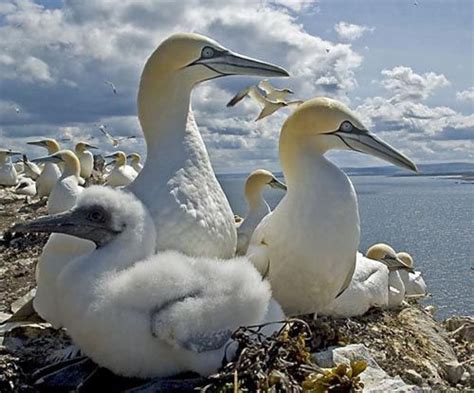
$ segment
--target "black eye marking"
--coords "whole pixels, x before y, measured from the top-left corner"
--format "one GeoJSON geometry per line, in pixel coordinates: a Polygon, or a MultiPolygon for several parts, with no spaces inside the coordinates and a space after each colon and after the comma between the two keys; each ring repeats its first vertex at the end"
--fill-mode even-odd
{"type": "Polygon", "coordinates": [[[211,47],[210,47],[207,46],[202,49],[201,56],[203,58],[211,58],[215,56],[215,50],[211,47]]]}
{"type": "Polygon", "coordinates": [[[106,221],[106,215],[102,208],[96,207],[97,208],[93,208],[88,214],[87,218],[91,221],[97,223],[102,223],[106,221]]]}
{"type": "Polygon", "coordinates": [[[344,132],[351,132],[353,129],[354,128],[352,124],[348,121],[343,121],[340,126],[340,130],[344,132]]]}

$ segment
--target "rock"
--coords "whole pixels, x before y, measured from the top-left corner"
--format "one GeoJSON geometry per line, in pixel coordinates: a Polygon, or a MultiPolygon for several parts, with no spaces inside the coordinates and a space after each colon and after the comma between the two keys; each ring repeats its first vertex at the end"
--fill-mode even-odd
{"type": "Polygon", "coordinates": [[[405,380],[406,380],[416,385],[420,386],[423,384],[423,380],[422,376],[415,371],[416,370],[408,369],[410,370],[406,370],[403,376],[405,380]]]}
{"type": "Polygon", "coordinates": [[[470,325],[474,325],[474,318],[470,316],[454,316],[445,320],[443,323],[447,331],[451,332],[456,330],[466,323],[470,325]]]}
{"type": "Polygon", "coordinates": [[[399,376],[391,377],[381,368],[370,354],[368,348],[361,344],[352,344],[343,347],[331,348],[325,351],[313,354],[313,359],[322,367],[333,367],[340,364],[345,364],[349,365],[352,360],[363,360],[367,362],[367,368],[360,376],[361,380],[364,384],[364,392],[393,391],[402,391],[406,392],[422,390],[416,386],[406,384],[399,376]]]}
{"type": "Polygon", "coordinates": [[[21,308],[30,303],[34,297],[36,292],[36,289],[32,289],[26,294],[12,303],[11,305],[11,309],[14,314],[18,312],[21,308]]]}
{"type": "Polygon", "coordinates": [[[442,364],[443,368],[446,373],[446,378],[449,382],[453,384],[457,384],[461,379],[464,373],[464,367],[456,360],[457,361],[452,361],[446,362],[442,364]]]}

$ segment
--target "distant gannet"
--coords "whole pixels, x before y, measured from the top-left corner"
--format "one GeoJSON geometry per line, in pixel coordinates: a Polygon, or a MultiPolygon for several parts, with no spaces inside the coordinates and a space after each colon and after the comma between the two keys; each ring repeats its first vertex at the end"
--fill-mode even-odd
{"type": "MultiPolygon", "coordinates": [[[[422,297],[427,295],[427,286],[424,280],[419,271],[415,271],[411,272],[405,269],[399,271],[400,275],[405,287],[405,297],[409,298],[418,297],[422,297]]],[[[410,254],[404,252],[400,252],[396,254],[399,259],[405,263],[408,267],[413,268],[414,266],[413,259],[410,254]]]]}
{"type": "Polygon", "coordinates": [[[21,154],[21,153],[6,149],[0,149],[0,185],[7,186],[15,186],[18,181],[18,175],[16,170],[12,162],[11,157],[13,155],[21,154]]]}
{"type": "Polygon", "coordinates": [[[244,255],[247,251],[248,245],[254,231],[254,230],[264,217],[271,211],[269,206],[263,197],[263,189],[267,186],[284,190],[286,191],[286,186],[282,183],[269,171],[263,169],[259,169],[252,172],[248,177],[245,184],[245,197],[247,204],[247,212],[243,221],[239,226],[237,231],[238,238],[236,255],[244,255]]]}
{"type": "Polygon", "coordinates": [[[86,142],[82,141],[77,143],[75,147],[75,152],[80,162],[80,176],[85,179],[89,179],[92,173],[93,168],[94,164],[94,158],[93,154],[86,149],[96,149],[98,148],[86,142]]]}
{"type": "Polygon", "coordinates": [[[367,257],[382,262],[387,266],[389,271],[388,282],[389,286],[388,301],[388,307],[391,308],[398,307],[404,299],[405,295],[405,287],[400,275],[401,269],[412,269],[404,263],[396,254],[392,247],[391,247],[386,244],[380,243],[375,245],[374,245],[367,250],[367,257]]]}
{"type": "Polygon", "coordinates": [[[125,153],[121,151],[118,151],[114,153],[104,157],[107,158],[115,158],[110,164],[114,163],[114,166],[110,173],[106,177],[106,183],[104,184],[114,187],[122,187],[128,185],[136,179],[137,173],[132,167],[127,164],[127,159],[125,153]]]}
{"type": "MultiPolygon", "coordinates": [[[[61,175],[61,172],[57,164],[51,162],[47,162],[44,166],[39,177],[36,180],[36,185],[38,197],[41,198],[49,195],[52,189],[61,175]]],[[[46,138],[38,141],[27,142],[28,144],[42,147],[47,149],[49,155],[53,154],[59,151],[60,149],[58,142],[55,140],[50,138],[46,138]]]]}
{"type": "Polygon", "coordinates": [[[131,166],[132,166],[134,170],[138,173],[143,169],[143,166],[140,161],[141,161],[141,157],[140,154],[136,153],[132,153],[128,155],[127,154],[127,159],[130,159],[131,166]]]}
{"type": "Polygon", "coordinates": [[[322,310],[347,288],[354,272],[360,233],[359,215],[356,195],[350,179],[335,165],[325,158],[324,154],[331,149],[349,149],[373,155],[410,170],[416,170],[416,166],[406,157],[371,133],[343,103],[327,98],[315,98],[300,105],[284,124],[280,135],[279,155],[288,191],[274,211],[265,217],[255,230],[247,254],[262,274],[266,274],[270,281],[275,298],[282,306],[286,314],[291,315],[316,312],[322,310]]]}
{"type": "Polygon", "coordinates": [[[34,163],[28,160],[27,156],[24,153],[22,157],[25,175],[36,181],[41,174],[41,169],[34,163]]]}
{"type": "Polygon", "coordinates": [[[115,84],[110,81],[105,81],[104,83],[110,86],[114,94],[117,94],[117,90],[115,84]]]}
{"type": "Polygon", "coordinates": [[[65,213],[44,217],[22,224],[17,224],[12,230],[18,232],[58,232],[94,241],[97,247],[90,255],[76,258],[65,267],[59,278],[59,307],[64,326],[76,345],[98,364],[120,375],[134,377],[166,377],[186,371],[193,371],[203,375],[209,375],[220,367],[232,332],[241,326],[263,323],[269,321],[268,311],[273,312],[270,321],[281,320],[284,316],[277,304],[272,300],[270,286],[258,273],[246,258],[236,258],[229,261],[186,256],[174,251],[168,251],[152,256],[155,251],[155,225],[143,204],[131,193],[93,185],[82,193],[73,209],[65,213]]]}
{"type": "Polygon", "coordinates": [[[117,147],[120,145],[121,141],[132,139],[136,139],[136,136],[131,136],[115,137],[110,134],[111,133],[106,130],[107,127],[105,125],[101,125],[100,124],[99,129],[102,133],[112,145],[113,147],[117,147]]]}
{"type": "Polygon", "coordinates": [[[244,98],[248,96],[254,100],[262,109],[255,121],[260,120],[272,114],[276,111],[284,107],[292,105],[299,105],[304,101],[298,100],[288,102],[279,100],[280,101],[272,101],[267,97],[261,94],[257,87],[258,86],[253,85],[246,88],[237,93],[226,105],[228,107],[233,107],[244,98]]]}
{"type": "Polygon", "coordinates": [[[264,80],[259,82],[257,86],[266,93],[266,97],[268,100],[275,101],[285,101],[286,97],[291,94],[294,94],[292,90],[287,88],[282,89],[278,89],[274,87],[274,86],[270,84],[267,79],[264,80]]]}
{"type": "Polygon", "coordinates": [[[350,283],[346,290],[329,304],[320,311],[320,315],[325,315],[337,317],[346,317],[359,316],[364,314],[370,309],[375,307],[380,308],[384,308],[388,306],[389,278],[389,272],[387,267],[378,261],[369,258],[358,252],[357,257],[355,270],[350,283]]]}
{"type": "Polygon", "coordinates": [[[175,34],[161,43],[148,60],[142,73],[138,95],[138,114],[147,144],[147,159],[143,169],[129,188],[146,204],[156,225],[158,250],[174,249],[189,255],[229,258],[235,255],[237,236],[232,210],[211,166],[210,160],[190,107],[190,95],[194,87],[204,81],[231,75],[288,76],[287,72],[280,67],[233,53],[210,38],[195,34],[175,34]]]}

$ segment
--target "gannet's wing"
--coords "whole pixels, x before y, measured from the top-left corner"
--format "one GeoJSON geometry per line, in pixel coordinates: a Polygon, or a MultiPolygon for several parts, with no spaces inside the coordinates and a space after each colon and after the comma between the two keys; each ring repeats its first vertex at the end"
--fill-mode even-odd
{"type": "Polygon", "coordinates": [[[232,107],[236,105],[239,102],[246,96],[247,96],[251,87],[251,86],[248,87],[238,92],[226,105],[226,107],[232,107]]]}
{"type": "Polygon", "coordinates": [[[266,79],[264,80],[263,80],[258,83],[258,87],[262,90],[267,94],[269,94],[275,90],[275,88],[269,83],[267,79],[266,79]]]}
{"type": "Polygon", "coordinates": [[[248,91],[248,95],[261,106],[265,107],[269,104],[275,103],[267,99],[260,92],[256,86],[251,86],[248,91]]]}

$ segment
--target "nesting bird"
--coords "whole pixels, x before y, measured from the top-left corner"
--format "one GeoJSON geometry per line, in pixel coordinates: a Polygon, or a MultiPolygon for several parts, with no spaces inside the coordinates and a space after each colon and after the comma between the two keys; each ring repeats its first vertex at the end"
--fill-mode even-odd
{"type": "Polygon", "coordinates": [[[41,170],[39,166],[32,162],[28,160],[28,157],[24,154],[22,157],[22,159],[24,170],[25,175],[29,177],[34,180],[37,180],[38,178],[41,174],[41,170]]]}
{"type": "Polygon", "coordinates": [[[11,157],[13,155],[21,154],[20,152],[16,152],[11,150],[4,149],[0,149],[0,185],[7,186],[15,186],[18,181],[18,174],[12,162],[11,157]]]}
{"type": "MultiPolygon", "coordinates": [[[[61,171],[57,164],[50,162],[46,162],[40,174],[36,181],[37,196],[41,198],[49,195],[52,189],[61,175],[61,171]]],[[[28,144],[42,147],[47,149],[49,156],[59,151],[60,149],[58,142],[54,139],[50,138],[46,138],[38,141],[27,142],[28,144]]]]}
{"type": "Polygon", "coordinates": [[[24,195],[28,197],[32,197],[36,195],[36,184],[34,180],[29,177],[24,176],[20,176],[17,184],[14,190],[15,193],[19,195],[24,195]]]}
{"type": "Polygon", "coordinates": [[[271,212],[270,207],[263,197],[263,189],[268,186],[286,191],[286,186],[282,183],[269,171],[263,169],[259,169],[252,172],[248,177],[245,184],[245,189],[244,193],[247,204],[247,212],[243,222],[239,223],[237,231],[238,240],[236,254],[239,255],[244,255],[247,251],[248,245],[254,231],[254,230],[263,218],[271,212]]]}
{"type": "Polygon", "coordinates": [[[127,154],[127,159],[129,159],[132,167],[137,173],[141,172],[142,168],[143,170],[143,166],[141,163],[141,158],[140,154],[136,153],[132,153],[128,155],[127,154]]]}
{"type": "Polygon", "coordinates": [[[127,164],[127,158],[124,152],[118,151],[109,155],[105,156],[105,158],[113,158],[113,162],[109,163],[114,165],[111,171],[106,177],[106,183],[104,184],[114,187],[121,187],[126,186],[133,182],[138,174],[132,167],[127,164]]]}
{"type": "MultiPolygon", "coordinates": [[[[411,272],[407,269],[403,269],[399,271],[400,275],[405,287],[405,297],[410,298],[422,297],[427,295],[427,286],[421,274],[421,272],[417,271],[413,271],[411,272]]],[[[396,254],[397,258],[401,260],[409,268],[414,268],[414,264],[413,259],[411,255],[405,252],[400,252],[396,254]]]]}
{"type": "Polygon", "coordinates": [[[76,144],[75,148],[75,152],[80,162],[80,176],[85,180],[89,179],[92,174],[94,163],[94,157],[92,153],[88,149],[96,149],[98,148],[86,142],[82,141],[76,144]]]}
{"type": "Polygon", "coordinates": [[[165,377],[185,371],[192,371],[205,375],[215,372],[221,364],[228,343],[234,330],[241,326],[262,323],[269,320],[280,320],[285,317],[272,299],[269,285],[245,258],[237,258],[230,261],[189,257],[174,251],[168,251],[155,255],[155,225],[145,207],[132,193],[102,187],[94,186],[85,190],[79,198],[75,207],[67,212],[16,225],[12,230],[18,232],[58,232],[90,240],[96,244],[96,249],[88,255],[76,258],[65,266],[58,279],[58,295],[61,318],[69,334],[82,351],[98,364],[120,375],[138,377],[165,377]]]}
{"type": "Polygon", "coordinates": [[[327,98],[315,98],[302,104],[286,120],[281,131],[279,145],[279,156],[288,190],[274,211],[265,217],[254,231],[247,254],[261,273],[269,278],[275,298],[282,306],[287,315],[320,312],[349,286],[356,264],[356,257],[360,234],[359,214],[355,191],[349,178],[323,155],[331,149],[347,149],[373,155],[410,170],[416,170],[416,166],[406,157],[368,131],[359,119],[343,103],[327,98]]]}

